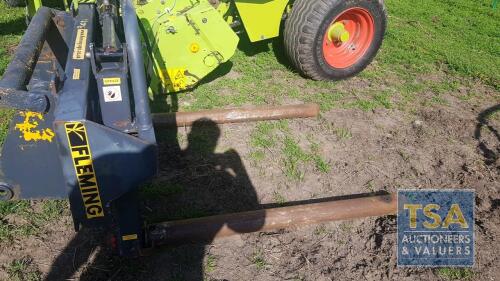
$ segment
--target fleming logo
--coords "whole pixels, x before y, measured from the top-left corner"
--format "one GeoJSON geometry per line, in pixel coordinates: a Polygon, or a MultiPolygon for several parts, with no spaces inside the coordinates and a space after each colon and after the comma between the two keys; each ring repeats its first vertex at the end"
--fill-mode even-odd
{"type": "Polygon", "coordinates": [[[93,165],[91,151],[88,141],[86,129],[82,122],[69,122],[64,124],[67,136],[72,159],[79,187],[83,201],[87,218],[91,219],[105,216],[99,192],[99,189],[93,165]]]}
{"type": "Polygon", "coordinates": [[[407,190],[399,190],[398,195],[398,265],[403,266],[472,266],[474,261],[474,196],[474,191],[468,190],[421,190],[417,191],[407,190]]]}

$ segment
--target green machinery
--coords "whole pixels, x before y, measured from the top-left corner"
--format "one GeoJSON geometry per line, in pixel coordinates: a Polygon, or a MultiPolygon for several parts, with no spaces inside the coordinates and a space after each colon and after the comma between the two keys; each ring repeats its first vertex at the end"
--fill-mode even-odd
{"type": "Polygon", "coordinates": [[[251,41],[257,41],[278,36],[282,15],[288,3],[287,0],[247,2],[243,1],[227,2],[217,1],[197,1],[183,0],[163,1],[136,2],[136,8],[138,16],[143,27],[143,38],[146,46],[144,55],[149,57],[147,68],[152,77],[150,85],[154,92],[168,92],[185,90],[194,86],[204,77],[218,66],[231,58],[235,52],[239,39],[231,27],[243,21],[251,41]],[[261,24],[263,15],[268,20],[267,24],[261,24]],[[178,46],[175,48],[169,48],[165,46],[178,46]],[[235,10],[239,10],[238,17],[235,10]]]}
{"type": "MultiPolygon", "coordinates": [[[[313,11],[303,6],[312,0],[297,1],[300,7],[292,9],[294,1],[284,0],[133,0],[141,27],[143,48],[150,89],[155,94],[177,92],[192,88],[204,77],[233,56],[239,41],[239,34],[245,33],[251,43],[278,37],[283,29],[285,43],[290,60],[303,75],[316,79],[339,79],[351,77],[364,69],[372,60],[379,48],[385,31],[386,21],[384,6],[382,1],[358,1],[348,4],[344,1],[331,0],[328,7],[311,22],[301,17],[304,13],[312,15],[313,11]],[[309,42],[301,45],[300,40],[309,42]],[[306,54],[305,58],[298,54],[306,54]]],[[[42,5],[42,0],[30,0],[27,4],[27,14],[31,17],[42,5]]],[[[65,9],[77,13],[78,1],[68,4],[67,0],[63,0],[65,9]]],[[[93,0],[80,0],[81,3],[95,2],[93,0]]]]}

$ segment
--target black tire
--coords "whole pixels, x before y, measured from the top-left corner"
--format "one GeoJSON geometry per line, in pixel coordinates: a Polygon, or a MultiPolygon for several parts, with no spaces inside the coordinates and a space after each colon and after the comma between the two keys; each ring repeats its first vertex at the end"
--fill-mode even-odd
{"type": "Polygon", "coordinates": [[[7,5],[11,7],[22,7],[26,6],[26,4],[25,0],[4,0],[7,5]]]}
{"type": "Polygon", "coordinates": [[[366,68],[371,62],[376,55],[383,41],[387,23],[387,16],[383,0],[295,0],[291,13],[285,23],[284,38],[284,42],[287,54],[292,63],[300,73],[307,77],[317,80],[336,80],[348,78],[357,74],[366,68]],[[328,64],[323,54],[323,38],[332,21],[345,11],[356,6],[367,10],[373,19],[374,27],[374,35],[370,45],[362,57],[357,60],[354,64],[346,68],[335,68],[328,64]]]}

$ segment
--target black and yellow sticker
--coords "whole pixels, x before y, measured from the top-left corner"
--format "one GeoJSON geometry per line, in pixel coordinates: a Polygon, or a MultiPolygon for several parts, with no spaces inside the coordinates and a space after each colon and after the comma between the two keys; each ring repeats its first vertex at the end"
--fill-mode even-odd
{"type": "Polygon", "coordinates": [[[72,58],[75,60],[82,60],[85,58],[87,38],[88,29],[84,28],[77,28],[76,31],[76,36],[72,58]]]}
{"type": "Polygon", "coordinates": [[[86,129],[82,122],[67,122],[65,126],[68,142],[79,187],[83,201],[87,218],[91,219],[105,216],[99,192],[99,189],[93,165],[91,151],[88,140],[86,129]]]}
{"type": "Polygon", "coordinates": [[[106,78],[103,78],[103,84],[106,85],[120,85],[121,83],[121,78],[119,77],[110,77],[106,78]]]}

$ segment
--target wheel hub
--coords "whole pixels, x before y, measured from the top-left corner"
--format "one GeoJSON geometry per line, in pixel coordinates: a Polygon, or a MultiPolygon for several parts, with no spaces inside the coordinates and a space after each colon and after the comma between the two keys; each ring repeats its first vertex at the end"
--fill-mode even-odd
{"type": "Polygon", "coordinates": [[[348,42],[350,38],[350,34],[345,28],[344,24],[341,22],[334,22],[330,27],[327,32],[329,41],[332,43],[343,43],[348,42]]]}
{"type": "Polygon", "coordinates": [[[323,54],[326,61],[331,67],[340,69],[352,66],[362,59],[369,48],[374,38],[374,19],[368,10],[360,7],[354,7],[343,12],[333,20],[330,26],[325,33],[323,41],[323,54]]]}

